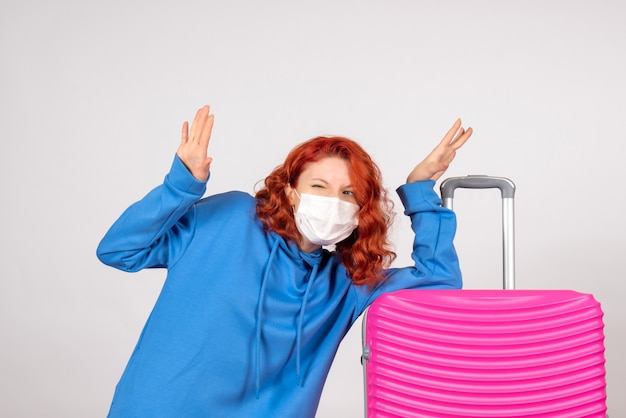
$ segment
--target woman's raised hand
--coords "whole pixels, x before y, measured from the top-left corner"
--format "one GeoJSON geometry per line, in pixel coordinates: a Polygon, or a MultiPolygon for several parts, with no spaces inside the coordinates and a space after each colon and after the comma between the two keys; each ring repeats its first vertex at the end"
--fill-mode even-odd
{"type": "Polygon", "coordinates": [[[207,105],[198,110],[192,123],[190,131],[188,121],[184,122],[182,128],[182,137],[180,145],[177,150],[177,154],[179,158],[195,178],[202,181],[208,180],[212,158],[208,156],[208,147],[214,120],[213,114],[210,114],[210,107],[207,105]]]}
{"type": "Polygon", "coordinates": [[[463,146],[472,134],[472,128],[464,129],[461,125],[461,119],[457,120],[446,134],[442,140],[428,156],[414,168],[407,178],[407,183],[426,180],[436,180],[440,178],[447,169],[456,155],[456,151],[463,146]]]}

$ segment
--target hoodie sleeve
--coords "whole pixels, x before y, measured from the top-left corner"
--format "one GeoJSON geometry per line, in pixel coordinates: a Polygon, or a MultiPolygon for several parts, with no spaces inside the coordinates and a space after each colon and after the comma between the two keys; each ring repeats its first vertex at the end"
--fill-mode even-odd
{"type": "Polygon", "coordinates": [[[400,186],[397,191],[405,209],[404,214],[410,217],[414,238],[412,254],[414,265],[409,267],[388,269],[385,273],[386,280],[373,289],[355,287],[360,304],[359,314],[378,296],[383,293],[403,289],[436,289],[449,288],[454,289],[461,288],[462,282],[458,259],[453,243],[456,230],[456,217],[453,211],[441,206],[441,200],[434,190],[435,181],[420,181],[400,186]]]}
{"type": "Polygon", "coordinates": [[[110,228],[101,241],[97,249],[97,256],[105,264],[126,271],[137,271],[144,268],[168,266],[188,244],[194,233],[194,213],[193,206],[203,195],[206,189],[206,182],[197,181],[176,155],[170,171],[165,178],[163,184],[155,188],[142,199],[129,207],[110,228]]]}

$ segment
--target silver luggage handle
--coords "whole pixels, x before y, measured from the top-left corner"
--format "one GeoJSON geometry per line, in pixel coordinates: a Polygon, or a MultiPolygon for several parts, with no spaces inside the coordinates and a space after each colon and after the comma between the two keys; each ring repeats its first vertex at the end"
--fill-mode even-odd
{"type": "Polygon", "coordinates": [[[443,181],[440,187],[443,206],[453,210],[453,204],[454,192],[457,188],[484,189],[496,188],[500,189],[502,198],[502,220],[503,242],[503,289],[515,289],[515,262],[514,233],[514,205],[515,185],[509,178],[478,175],[471,175],[460,177],[452,177],[443,181]]]}

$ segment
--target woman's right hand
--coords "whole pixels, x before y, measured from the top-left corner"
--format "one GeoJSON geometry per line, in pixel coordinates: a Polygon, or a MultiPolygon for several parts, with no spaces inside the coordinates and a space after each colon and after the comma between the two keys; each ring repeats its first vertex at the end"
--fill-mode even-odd
{"type": "Polygon", "coordinates": [[[214,115],[210,113],[210,107],[207,105],[198,110],[192,123],[190,131],[188,121],[184,122],[182,128],[182,137],[180,145],[177,150],[177,154],[179,158],[195,178],[201,181],[206,181],[209,175],[212,158],[208,156],[208,147],[214,120],[214,115]]]}
{"type": "Polygon", "coordinates": [[[461,120],[457,119],[441,141],[433,151],[421,162],[417,165],[409,175],[407,179],[407,183],[426,180],[438,180],[445,172],[456,155],[456,151],[463,146],[473,133],[473,131],[471,127],[466,130],[461,126],[461,120]]]}

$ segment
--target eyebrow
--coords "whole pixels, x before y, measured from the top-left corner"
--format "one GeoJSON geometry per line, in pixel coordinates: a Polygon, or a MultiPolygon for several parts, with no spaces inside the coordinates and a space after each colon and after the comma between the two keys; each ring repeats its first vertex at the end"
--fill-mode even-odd
{"type": "MultiPolygon", "coordinates": [[[[325,184],[329,184],[329,182],[321,178],[315,177],[314,177],[309,180],[311,181],[319,181],[325,183],[325,184]]],[[[345,186],[342,186],[342,188],[352,188],[354,187],[350,184],[349,184],[345,186]]]]}

